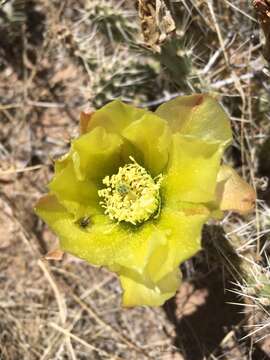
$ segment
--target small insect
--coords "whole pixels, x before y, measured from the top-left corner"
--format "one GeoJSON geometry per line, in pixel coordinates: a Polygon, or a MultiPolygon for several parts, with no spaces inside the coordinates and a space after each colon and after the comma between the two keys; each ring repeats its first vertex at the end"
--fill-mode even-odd
{"type": "Polygon", "coordinates": [[[78,220],[77,221],[76,223],[82,228],[87,228],[85,227],[89,226],[90,222],[90,218],[89,216],[85,216],[83,217],[78,220]]]}

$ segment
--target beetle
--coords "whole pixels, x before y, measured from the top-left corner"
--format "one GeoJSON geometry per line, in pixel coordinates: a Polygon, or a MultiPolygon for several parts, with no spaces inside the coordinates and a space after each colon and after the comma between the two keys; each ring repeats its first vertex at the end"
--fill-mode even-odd
{"type": "Polygon", "coordinates": [[[90,222],[90,217],[88,216],[83,216],[85,217],[80,217],[82,218],[78,219],[76,223],[82,228],[85,228],[89,226],[90,222]]]}

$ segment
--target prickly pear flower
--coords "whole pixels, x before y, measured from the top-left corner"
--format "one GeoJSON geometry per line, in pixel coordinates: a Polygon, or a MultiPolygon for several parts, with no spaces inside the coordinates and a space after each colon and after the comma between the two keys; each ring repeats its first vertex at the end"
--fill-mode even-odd
{"type": "MultiPolygon", "coordinates": [[[[174,295],[181,280],[179,264],[192,256],[201,249],[200,237],[203,224],[219,209],[225,210],[230,208],[230,201],[225,201],[222,191],[231,175],[220,175],[222,154],[231,141],[231,130],[228,117],[216,99],[206,94],[197,94],[190,96],[178,97],[161,105],[154,113],[115,100],[94,113],[81,115],[81,135],[71,143],[71,149],[67,154],[55,162],[55,174],[49,185],[49,193],[38,201],[36,211],[59,237],[61,249],[85,260],[94,265],[103,266],[118,274],[123,290],[123,306],[144,305],[159,306],[174,295]],[[218,174],[223,184],[218,184],[218,174]]],[[[230,192],[228,186],[225,191],[230,192]]]]}

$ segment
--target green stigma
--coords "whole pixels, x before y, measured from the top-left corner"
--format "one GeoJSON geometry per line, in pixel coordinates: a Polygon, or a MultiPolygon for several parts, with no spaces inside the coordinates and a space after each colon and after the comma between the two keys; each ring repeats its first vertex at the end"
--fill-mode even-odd
{"type": "Polygon", "coordinates": [[[158,176],[154,179],[148,174],[146,170],[137,163],[134,159],[130,157],[133,163],[127,164],[123,167],[120,167],[118,173],[111,176],[107,176],[103,179],[103,183],[107,187],[98,191],[98,195],[102,198],[101,205],[105,210],[105,214],[107,214],[111,220],[115,220],[119,222],[125,221],[136,225],[145,221],[155,214],[158,214],[161,201],[159,192],[162,180],[162,175],[158,176]]]}

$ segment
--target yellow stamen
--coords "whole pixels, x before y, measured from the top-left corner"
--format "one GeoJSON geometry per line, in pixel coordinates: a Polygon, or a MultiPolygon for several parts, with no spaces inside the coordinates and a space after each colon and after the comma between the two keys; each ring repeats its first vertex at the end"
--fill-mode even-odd
{"type": "Polygon", "coordinates": [[[111,220],[131,222],[134,226],[149,219],[153,215],[157,213],[160,207],[160,196],[159,192],[162,180],[162,175],[160,175],[154,179],[148,174],[146,170],[137,163],[134,159],[130,157],[133,163],[127,164],[123,167],[120,167],[118,173],[111,176],[112,177],[107,176],[103,179],[103,183],[107,187],[98,191],[98,195],[102,198],[101,205],[105,210],[105,214],[107,214],[111,220]]]}

